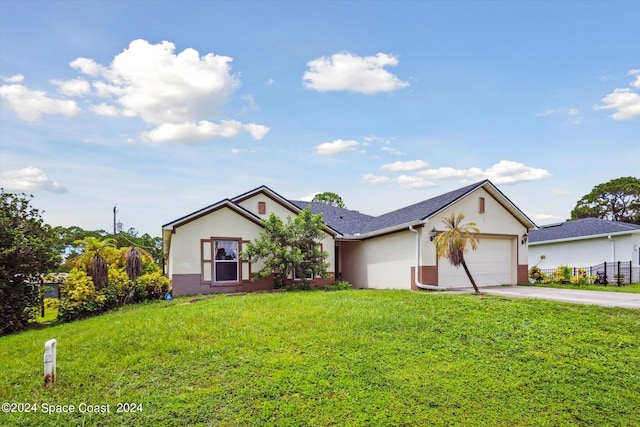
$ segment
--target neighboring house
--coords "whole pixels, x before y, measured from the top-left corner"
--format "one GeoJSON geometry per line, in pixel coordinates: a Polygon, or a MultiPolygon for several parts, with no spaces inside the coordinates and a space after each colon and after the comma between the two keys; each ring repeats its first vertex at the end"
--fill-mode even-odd
{"type": "Polygon", "coordinates": [[[274,283],[269,277],[251,282],[252,273],[262,268],[240,259],[239,254],[248,242],[258,237],[262,229],[261,222],[272,212],[283,218],[296,215],[309,204],[313,213],[322,213],[327,227],[321,245],[328,254],[330,279],[312,279],[315,284],[329,283],[335,278],[346,280],[359,288],[416,289],[420,287],[470,287],[464,270],[452,267],[446,259],[436,259],[432,236],[443,229],[442,219],[453,213],[464,213],[466,222],[475,222],[481,231],[477,251],[470,251],[464,256],[478,286],[521,283],[527,281],[528,255],[525,235],[537,226],[489,181],[485,180],[407,207],[378,216],[371,216],[321,203],[288,200],[267,187],[262,186],[233,198],[223,200],[164,225],[163,242],[168,276],[173,280],[173,293],[177,295],[271,289],[274,283]]]}
{"type": "Polygon", "coordinates": [[[563,265],[574,267],[591,267],[605,262],[609,263],[621,261],[627,263],[631,261],[632,269],[640,266],[640,225],[593,218],[586,218],[542,226],[529,234],[529,265],[537,265],[542,269],[551,269],[563,265]],[[539,259],[544,254],[545,260],[539,259]]]}

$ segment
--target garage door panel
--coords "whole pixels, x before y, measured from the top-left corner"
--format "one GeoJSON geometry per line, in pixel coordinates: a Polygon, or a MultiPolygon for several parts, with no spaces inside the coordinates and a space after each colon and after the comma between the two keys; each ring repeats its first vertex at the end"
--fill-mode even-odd
{"type": "MultiPolygon", "coordinates": [[[[511,239],[489,238],[481,238],[476,251],[468,251],[465,255],[465,260],[470,272],[478,286],[497,285],[511,282],[512,263],[511,248],[511,239]]],[[[471,284],[462,266],[458,268],[453,267],[445,258],[438,259],[438,283],[440,286],[461,287],[469,287],[471,284]]]]}

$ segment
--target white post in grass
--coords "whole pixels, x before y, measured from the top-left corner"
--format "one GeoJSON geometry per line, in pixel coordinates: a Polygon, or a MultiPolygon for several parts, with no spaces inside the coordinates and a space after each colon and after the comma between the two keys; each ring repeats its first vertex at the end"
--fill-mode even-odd
{"type": "Polygon", "coordinates": [[[56,348],[57,342],[54,338],[45,343],[44,362],[44,382],[45,386],[54,385],[56,378],[56,348]]]}

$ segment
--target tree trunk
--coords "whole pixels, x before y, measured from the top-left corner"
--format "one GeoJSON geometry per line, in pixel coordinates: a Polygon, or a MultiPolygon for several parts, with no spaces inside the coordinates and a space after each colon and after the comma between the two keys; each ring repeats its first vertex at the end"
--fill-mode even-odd
{"type": "Polygon", "coordinates": [[[464,259],[462,261],[462,265],[471,283],[472,284],[476,294],[480,296],[480,292],[468,268],[464,259]]]}

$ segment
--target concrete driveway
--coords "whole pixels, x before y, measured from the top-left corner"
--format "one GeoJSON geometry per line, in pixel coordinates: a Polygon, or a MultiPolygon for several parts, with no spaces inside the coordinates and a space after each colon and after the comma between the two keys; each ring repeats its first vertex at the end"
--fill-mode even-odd
{"type": "Polygon", "coordinates": [[[480,288],[481,293],[494,295],[523,298],[532,298],[574,303],[585,304],[598,305],[610,307],[616,307],[640,309],[640,294],[630,293],[578,290],[573,290],[550,288],[526,286],[500,286],[498,287],[486,287],[480,288]]]}

